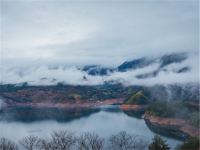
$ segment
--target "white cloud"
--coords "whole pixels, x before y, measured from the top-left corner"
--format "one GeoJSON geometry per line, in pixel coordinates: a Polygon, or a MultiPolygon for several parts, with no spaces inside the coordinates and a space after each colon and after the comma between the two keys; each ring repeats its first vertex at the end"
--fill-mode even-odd
{"type": "Polygon", "coordinates": [[[58,68],[52,69],[48,66],[42,66],[38,67],[38,66],[33,67],[15,68],[17,67],[7,69],[7,67],[1,68],[1,81],[3,84],[10,83],[18,83],[27,82],[31,85],[55,85],[61,82],[72,85],[97,85],[112,81],[113,82],[121,83],[125,85],[144,85],[148,86],[158,84],[163,84],[186,83],[197,83],[200,81],[198,80],[199,74],[199,69],[196,61],[193,61],[199,56],[190,55],[190,57],[186,60],[181,63],[175,63],[167,66],[160,71],[156,77],[152,77],[143,79],[139,79],[135,76],[143,74],[150,73],[154,71],[158,70],[159,66],[160,66],[160,62],[158,61],[146,67],[128,71],[124,72],[120,72],[116,71],[106,76],[92,76],[81,70],[75,67],[58,66],[58,68]],[[187,66],[191,69],[187,72],[181,73],[176,73],[175,71],[187,66]]]}

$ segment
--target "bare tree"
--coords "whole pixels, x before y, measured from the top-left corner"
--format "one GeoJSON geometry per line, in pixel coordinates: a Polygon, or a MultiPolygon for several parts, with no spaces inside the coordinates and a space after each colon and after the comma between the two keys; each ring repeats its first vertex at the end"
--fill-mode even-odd
{"type": "MultiPolygon", "coordinates": [[[[36,137],[37,136],[29,136],[24,138],[19,142],[20,144],[20,148],[23,148],[23,150],[101,150],[105,149],[114,150],[142,150],[147,149],[148,145],[146,144],[148,143],[143,140],[138,138],[138,136],[128,134],[124,131],[120,132],[116,135],[112,135],[109,141],[108,145],[105,145],[105,140],[102,138],[97,134],[88,132],[83,134],[78,137],[77,138],[73,132],[65,131],[60,131],[56,132],[53,132],[53,133],[50,138],[45,139],[36,137]]],[[[18,148],[16,144],[4,138],[0,138],[0,150],[18,150],[18,148]]]]}
{"type": "Polygon", "coordinates": [[[97,134],[91,133],[85,133],[83,134],[78,138],[77,143],[77,149],[80,150],[102,150],[104,145],[104,139],[99,137],[97,134]]]}
{"type": "Polygon", "coordinates": [[[147,143],[143,141],[144,140],[138,138],[138,136],[134,135],[128,134],[124,131],[122,131],[115,135],[112,135],[109,141],[110,141],[110,148],[113,150],[142,150],[146,148],[147,147],[147,143]]]}
{"type": "Polygon", "coordinates": [[[42,138],[38,140],[37,149],[38,150],[53,150],[51,145],[52,145],[51,141],[48,139],[42,139],[42,138]]]}
{"type": "Polygon", "coordinates": [[[38,149],[39,139],[38,137],[34,136],[30,136],[23,138],[20,142],[21,146],[26,150],[37,150],[38,149]]]}
{"type": "Polygon", "coordinates": [[[0,138],[0,150],[18,150],[18,146],[13,142],[5,138],[0,138]]]}
{"type": "Polygon", "coordinates": [[[61,131],[57,132],[54,132],[52,135],[52,139],[50,143],[50,149],[55,150],[71,150],[73,147],[74,145],[75,147],[76,139],[75,135],[72,132],[66,131],[61,131]]]}

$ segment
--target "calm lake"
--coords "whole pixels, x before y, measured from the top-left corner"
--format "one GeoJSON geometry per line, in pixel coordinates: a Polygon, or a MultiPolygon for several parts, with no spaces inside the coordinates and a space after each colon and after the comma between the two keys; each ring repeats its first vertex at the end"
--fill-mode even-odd
{"type": "MultiPolygon", "coordinates": [[[[131,116],[124,112],[119,109],[119,106],[105,106],[96,109],[86,110],[74,110],[56,109],[50,108],[46,109],[38,108],[8,108],[0,110],[0,137],[5,137],[17,142],[19,140],[26,136],[30,135],[34,135],[44,137],[48,137],[53,131],[64,130],[68,130],[73,131],[78,134],[85,132],[94,132],[98,134],[102,137],[106,138],[121,131],[126,131],[129,133],[137,135],[141,138],[146,140],[150,142],[153,137],[155,133],[148,127],[144,120],[137,116],[131,115],[131,116]]],[[[167,137],[160,135],[166,139],[171,148],[175,148],[176,145],[181,143],[181,141],[171,137],[167,137]]]]}

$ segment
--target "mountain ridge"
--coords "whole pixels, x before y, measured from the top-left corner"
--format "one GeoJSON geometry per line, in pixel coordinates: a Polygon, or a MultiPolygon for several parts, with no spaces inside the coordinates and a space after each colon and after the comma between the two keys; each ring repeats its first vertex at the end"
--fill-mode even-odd
{"type": "MultiPolygon", "coordinates": [[[[136,76],[140,79],[141,78],[155,77],[160,71],[165,71],[163,68],[171,64],[178,63],[180,63],[187,59],[188,55],[187,53],[174,53],[170,54],[167,54],[160,57],[154,58],[154,59],[146,57],[143,57],[124,62],[115,68],[110,68],[102,67],[99,65],[95,65],[85,66],[81,69],[86,72],[90,75],[97,76],[95,75],[100,76],[109,75],[110,73],[117,72],[125,72],[133,70],[139,69],[150,66],[151,65],[154,63],[158,63],[159,62],[160,64],[157,70],[152,72],[153,73],[149,73],[142,75],[143,74],[136,76]],[[144,77],[141,77],[142,76],[144,77]]],[[[181,73],[189,71],[190,68],[187,66],[184,67],[174,72],[178,73],[181,73]]]]}

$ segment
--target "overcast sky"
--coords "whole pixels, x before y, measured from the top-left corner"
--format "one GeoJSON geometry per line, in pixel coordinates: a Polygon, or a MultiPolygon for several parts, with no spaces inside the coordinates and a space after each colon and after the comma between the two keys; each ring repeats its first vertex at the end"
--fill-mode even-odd
{"type": "Polygon", "coordinates": [[[74,65],[99,64],[109,66],[116,66],[124,61],[143,56],[152,56],[175,52],[198,52],[198,0],[131,0],[127,1],[117,0],[118,1],[110,0],[97,0],[92,1],[74,0],[74,1],[60,0],[1,0],[1,58],[4,66],[10,64],[26,65],[29,64],[57,64],[74,65]]]}
{"type": "Polygon", "coordinates": [[[194,82],[198,82],[199,69],[198,58],[199,60],[198,47],[198,36],[199,32],[198,28],[198,0],[92,0],[28,0],[0,0],[1,8],[0,20],[1,30],[1,54],[1,83],[13,83],[28,82],[32,84],[43,84],[41,79],[48,78],[44,84],[55,84],[59,81],[64,81],[68,84],[89,84],[93,85],[102,83],[113,80],[131,84],[141,84],[174,83],[179,82],[183,83],[194,82]],[[79,66],[97,64],[115,67],[127,60],[148,56],[149,57],[157,57],[161,55],[179,52],[184,52],[193,53],[186,62],[179,64],[173,64],[167,68],[168,72],[162,72],[155,78],[143,80],[138,80],[135,76],[139,73],[145,73],[159,68],[157,63],[146,68],[133,71],[129,71],[124,73],[116,72],[105,78],[99,77],[93,77],[72,66],[79,66]],[[67,70],[57,69],[59,70],[48,70],[48,65],[70,66],[67,70]],[[190,71],[182,74],[175,74],[174,70],[179,69],[186,66],[190,67],[190,71]],[[86,76],[88,80],[84,81],[82,76],[86,76]],[[56,83],[52,82],[56,78],[56,83]]]}

